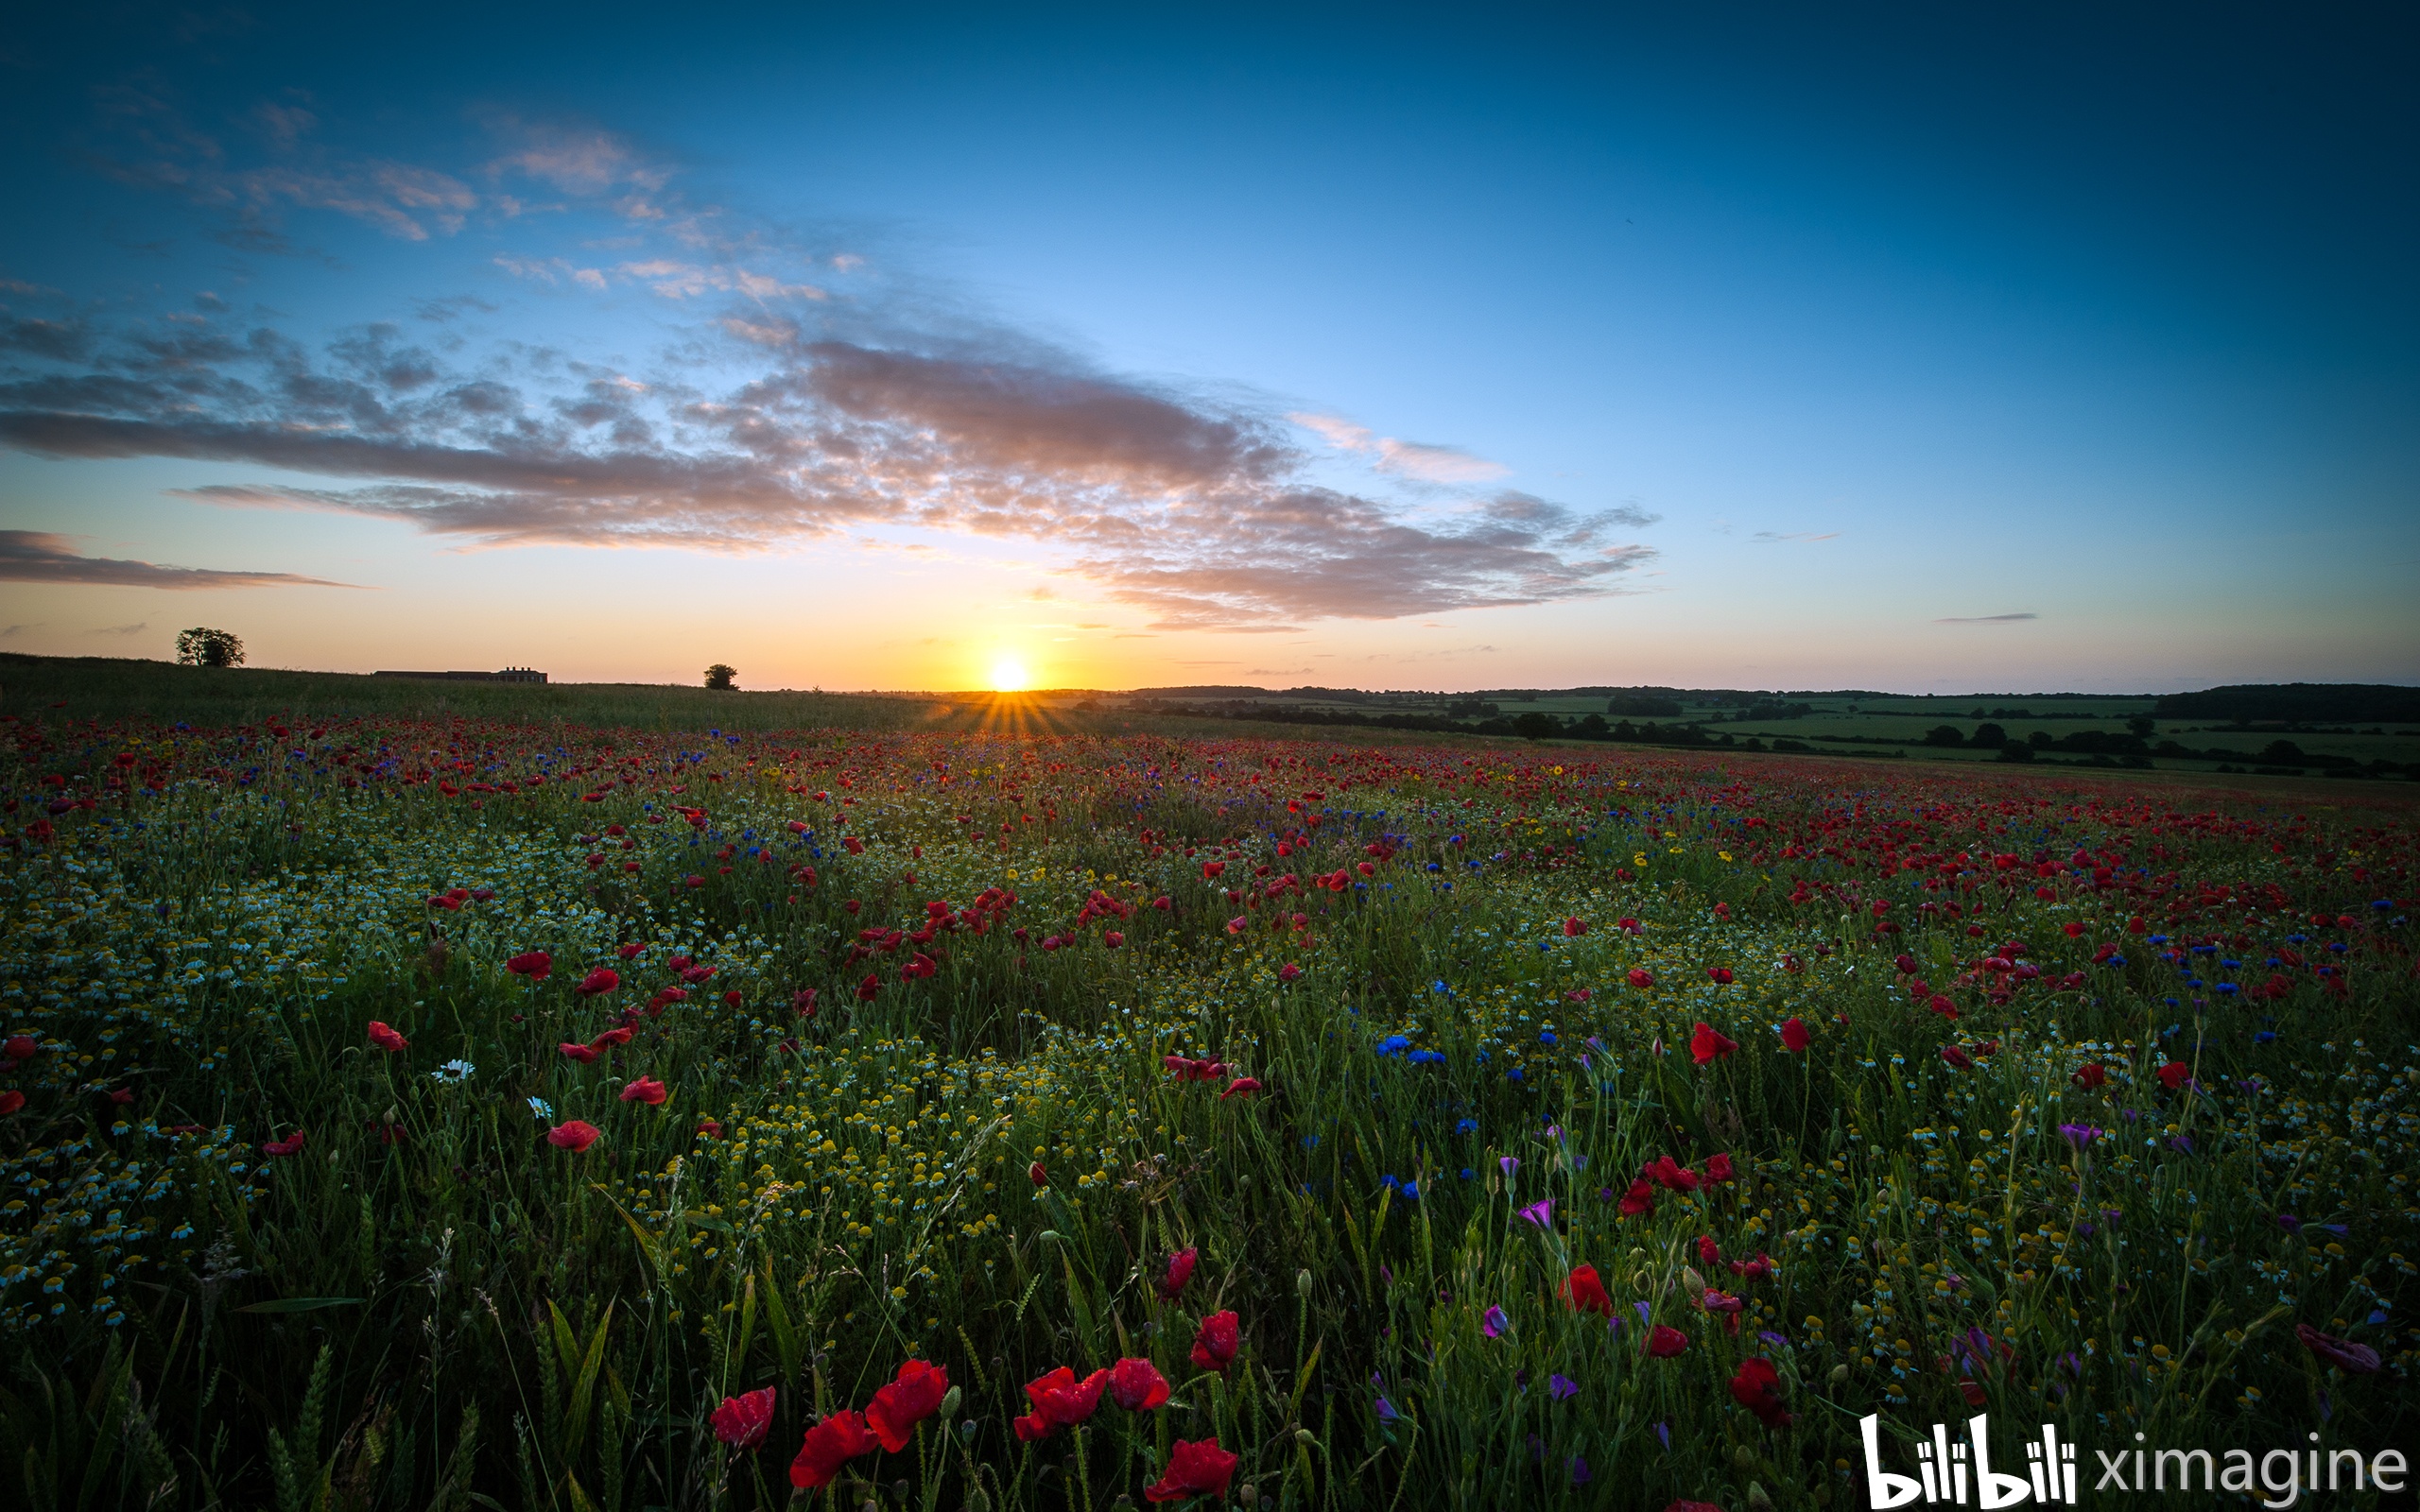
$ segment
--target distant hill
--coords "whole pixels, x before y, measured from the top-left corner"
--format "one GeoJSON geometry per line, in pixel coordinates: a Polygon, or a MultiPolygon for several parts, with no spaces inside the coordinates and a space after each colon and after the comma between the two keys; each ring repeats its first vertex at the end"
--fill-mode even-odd
{"type": "Polygon", "coordinates": [[[2420,688],[2394,685],[2291,683],[2234,685],[2162,696],[2155,705],[2156,717],[2238,722],[2325,722],[2420,723],[2420,688]]]}

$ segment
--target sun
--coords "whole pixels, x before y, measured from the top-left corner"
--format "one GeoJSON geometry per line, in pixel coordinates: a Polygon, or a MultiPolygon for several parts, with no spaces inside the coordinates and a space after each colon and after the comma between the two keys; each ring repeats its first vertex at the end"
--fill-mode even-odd
{"type": "Polygon", "coordinates": [[[1030,681],[1028,670],[1021,659],[1011,655],[1004,655],[994,662],[990,675],[991,687],[995,691],[1004,693],[1024,691],[1030,681]]]}

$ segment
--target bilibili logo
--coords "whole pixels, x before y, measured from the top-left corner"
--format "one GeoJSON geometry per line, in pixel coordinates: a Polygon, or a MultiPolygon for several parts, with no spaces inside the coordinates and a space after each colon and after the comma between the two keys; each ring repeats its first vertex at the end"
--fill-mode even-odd
{"type": "Polygon", "coordinates": [[[1870,1505],[1878,1512],[1923,1503],[1979,1507],[1985,1512],[2025,1504],[2079,1504],[2082,1492],[2169,1494],[2189,1491],[2258,1496],[2262,1507],[2290,1508],[2303,1496],[2328,1492],[2404,1489],[2407,1465],[2403,1452],[2388,1449],[2369,1457],[2351,1448],[2274,1449],[2267,1452],[2160,1449],[2140,1443],[2114,1452],[2092,1450],[2089,1480],[2081,1478],[2077,1448],[2046,1423],[1995,1469],[1986,1414],[1969,1419],[1963,1437],[1954,1437],[1948,1425],[1937,1423],[1915,1445],[1915,1474],[1885,1469],[1878,1415],[1859,1419],[1870,1505]]]}

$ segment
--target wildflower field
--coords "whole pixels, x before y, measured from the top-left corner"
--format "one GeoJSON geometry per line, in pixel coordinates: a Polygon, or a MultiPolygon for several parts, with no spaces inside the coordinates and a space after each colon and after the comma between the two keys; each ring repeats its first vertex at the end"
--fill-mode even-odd
{"type": "Polygon", "coordinates": [[[0,890],[0,1503],[25,1507],[317,1508],[1102,1507],[1192,1499],[1286,1507],[1863,1506],[1860,1417],[1902,1438],[1982,1412],[2087,1442],[2375,1449],[2410,1440],[2420,1318],[2420,984],[2411,949],[2411,812],[1995,771],[1467,743],[1450,748],[1154,735],[661,730],[294,714],[221,727],[80,716],[71,707],[0,723],[7,809],[0,890]]]}

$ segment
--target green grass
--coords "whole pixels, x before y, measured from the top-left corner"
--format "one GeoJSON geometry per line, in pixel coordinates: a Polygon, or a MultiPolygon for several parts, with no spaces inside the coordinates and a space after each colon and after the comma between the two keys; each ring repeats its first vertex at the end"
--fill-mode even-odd
{"type": "Polygon", "coordinates": [[[2384,1446],[2409,1441],[2420,1228],[2420,1048],[2407,916],[2415,850],[2409,810],[2311,782],[2339,807],[2033,772],[1477,743],[1259,741],[1220,720],[1134,729],[1013,705],[817,704],[781,729],[723,715],[785,696],[648,690],[408,687],[155,669],[86,674],[55,712],[8,667],[9,848],[0,857],[0,1031],[38,1039],[0,1132],[0,1484],[25,1506],[740,1508],[782,1503],[804,1430],[922,1357],[946,1368],[959,1394],[905,1453],[852,1461],[829,1505],[1109,1507],[1160,1475],[1173,1441],[1217,1437],[1274,1506],[1856,1505],[1857,1418],[1879,1412],[1895,1438],[1986,1409],[2010,1435],[2047,1420],[2087,1447],[2384,1446]],[[1175,1386],[1169,1405],[1022,1442],[1028,1380],[1150,1358],[1175,1386]],[[707,1419],[723,1397],[769,1384],[778,1405],[761,1454],[717,1445],[707,1419]],[[1735,1177],[1619,1211],[1645,1163],[1720,1156],[1735,1177]],[[1793,1422],[1769,1427],[1732,1399],[1746,1359],[1772,1361],[1793,1422]],[[1242,1353],[1221,1372],[1189,1364],[1196,1326],[1220,1309],[1239,1314],[1242,1353]],[[2296,1342],[2297,1322],[2377,1349],[2381,1372],[2345,1374],[2296,1342]],[[994,888],[1014,903],[891,952],[863,935],[965,914],[994,888]],[[1603,1279],[1621,1330],[1561,1296],[1581,1263],[1603,1279]],[[603,1131],[583,1155],[542,1137],[573,1117],[603,1131]],[[1650,1321],[1689,1335],[1674,1360],[1640,1352],[1650,1321]],[[1188,1246],[1201,1267],[1175,1299],[1154,1284],[1188,1246]],[[1688,1047],[1703,1022],[1739,1048],[1701,1066],[1688,1047]],[[1225,1061],[1213,1082],[1172,1077],[1169,1054],[1225,1061]],[[1741,1299],[1738,1332],[1703,1306],[1708,1286],[1741,1299]],[[552,954],[544,982],[506,969],[531,949],[552,954]],[[628,1017],[630,1042],[567,1057],[628,1017]],[[641,1076],[666,1084],[661,1106],[621,1097],[641,1076]]]}

